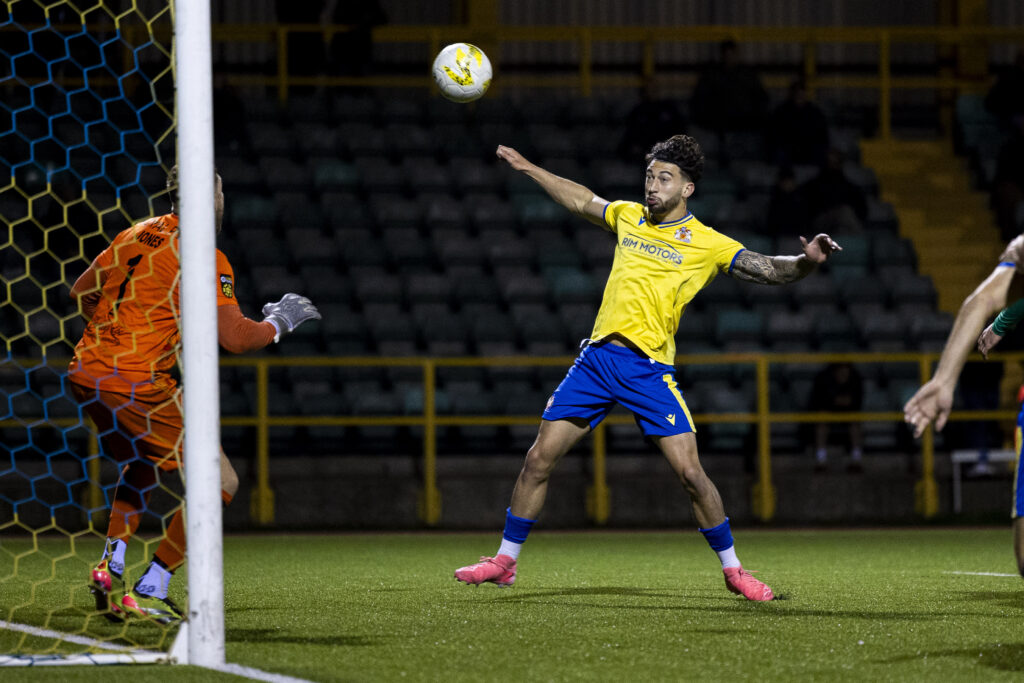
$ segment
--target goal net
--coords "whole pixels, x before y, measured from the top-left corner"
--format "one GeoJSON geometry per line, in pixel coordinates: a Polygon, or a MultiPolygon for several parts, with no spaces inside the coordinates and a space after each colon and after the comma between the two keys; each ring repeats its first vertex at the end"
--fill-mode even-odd
{"type": "MultiPolygon", "coordinates": [[[[4,0],[0,7],[0,263],[4,289],[0,317],[2,400],[0,404],[0,664],[111,663],[165,660],[179,628],[140,620],[119,621],[110,610],[100,610],[90,588],[92,572],[104,551],[115,488],[125,461],[109,451],[73,391],[67,367],[85,326],[79,303],[68,296],[71,286],[119,232],[144,219],[170,212],[165,178],[175,159],[175,94],[172,50],[173,8],[169,0],[4,0]]],[[[123,561],[126,590],[145,571],[173,515],[183,505],[181,470],[167,470],[139,494],[146,499],[123,561]]],[[[186,588],[184,570],[170,585],[170,596],[184,606],[186,588]]]]}

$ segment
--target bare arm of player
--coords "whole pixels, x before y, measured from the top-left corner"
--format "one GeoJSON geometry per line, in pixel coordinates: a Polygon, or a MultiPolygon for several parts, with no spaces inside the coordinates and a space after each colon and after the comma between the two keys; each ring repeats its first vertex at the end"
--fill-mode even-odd
{"type": "Polygon", "coordinates": [[[551,198],[574,214],[605,228],[604,211],[609,202],[597,196],[588,188],[578,183],[551,173],[529,161],[513,148],[499,145],[496,151],[497,157],[503,160],[514,170],[524,173],[544,189],[551,198]]]}
{"type": "Polygon", "coordinates": [[[72,300],[79,304],[81,315],[86,321],[90,321],[102,296],[103,271],[97,267],[97,262],[93,261],[72,286],[69,293],[72,300]]]}
{"type": "Polygon", "coordinates": [[[920,388],[904,406],[904,421],[913,426],[915,438],[920,436],[926,427],[933,422],[937,431],[942,431],[952,408],[954,391],[958,378],[970,351],[989,317],[1005,305],[1007,294],[1015,272],[1013,267],[999,266],[989,275],[962,304],[944,348],[934,377],[920,388]]]}
{"type": "Polygon", "coordinates": [[[804,237],[800,237],[803,248],[803,254],[796,256],[768,256],[755,252],[744,250],[738,254],[729,273],[733,277],[740,280],[762,284],[776,285],[795,281],[807,276],[820,264],[825,262],[833,252],[841,251],[841,247],[826,234],[818,234],[809,243],[804,237]]]}

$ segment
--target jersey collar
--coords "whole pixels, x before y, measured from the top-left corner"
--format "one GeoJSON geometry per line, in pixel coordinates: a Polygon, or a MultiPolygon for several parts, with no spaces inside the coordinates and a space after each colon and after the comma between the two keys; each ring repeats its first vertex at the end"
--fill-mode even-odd
{"type": "Polygon", "coordinates": [[[686,215],[681,218],[671,222],[663,223],[655,223],[650,220],[650,216],[648,210],[645,208],[639,223],[641,225],[647,221],[653,228],[662,229],[677,226],[692,220],[694,217],[692,213],[688,211],[686,215]]]}

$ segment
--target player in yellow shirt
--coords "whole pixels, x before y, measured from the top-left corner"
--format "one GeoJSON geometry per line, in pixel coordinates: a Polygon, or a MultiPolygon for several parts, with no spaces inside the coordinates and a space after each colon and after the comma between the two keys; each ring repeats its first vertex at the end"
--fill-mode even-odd
{"type": "Polygon", "coordinates": [[[765,601],[775,597],[771,589],[743,569],[736,555],[728,520],[718,490],[700,466],[692,418],[675,381],[675,334],[682,314],[693,297],[721,272],[747,282],[776,285],[803,279],[840,247],[823,233],[808,241],[802,237],[803,253],[796,256],[768,256],[752,252],[697,220],[686,207],[705,166],[703,152],[693,137],[677,135],[654,145],[646,158],[645,205],[627,201],[607,202],[582,185],[551,173],[525,159],[515,150],[499,145],[496,156],[540,185],[553,199],[574,214],[617,234],[614,261],[593,331],[568,374],[548,401],[535,443],[528,451],[508,508],[502,543],[495,556],[456,570],[455,578],[468,584],[492,583],[508,587],[515,581],[518,552],[543,507],[549,478],[561,457],[619,403],[633,412],[640,429],[658,445],[689,495],[696,523],[721,561],[727,587],[750,600],[765,601]]]}

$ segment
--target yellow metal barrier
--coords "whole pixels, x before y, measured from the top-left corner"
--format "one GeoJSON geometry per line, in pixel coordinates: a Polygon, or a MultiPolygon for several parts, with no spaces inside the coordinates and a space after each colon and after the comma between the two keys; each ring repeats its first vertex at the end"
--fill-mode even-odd
{"type": "MultiPolygon", "coordinates": [[[[535,415],[520,416],[498,415],[473,416],[436,414],[436,370],[441,367],[570,367],[574,357],[541,357],[511,356],[450,358],[404,357],[222,357],[221,366],[255,368],[258,406],[254,416],[223,416],[222,425],[253,427],[257,431],[256,484],[251,499],[251,521],[264,526],[274,522],[274,495],[270,480],[269,428],[277,426],[415,426],[423,428],[423,477],[417,506],[422,523],[435,526],[441,519],[442,500],[437,485],[437,426],[484,426],[538,425],[541,405],[535,415]],[[292,416],[270,415],[268,403],[270,369],[276,367],[420,367],[423,373],[424,404],[422,414],[397,416],[292,416]]],[[[810,412],[772,412],[769,397],[770,366],[781,364],[820,364],[832,362],[871,363],[915,363],[922,383],[929,378],[938,353],[857,353],[733,353],[677,356],[676,366],[719,365],[753,365],[756,379],[756,411],[752,413],[709,413],[693,416],[697,424],[736,423],[756,424],[758,478],[751,491],[753,512],[761,521],[769,521],[774,517],[776,494],[772,480],[770,425],[777,423],[903,421],[902,406],[893,406],[893,411],[844,413],[810,412]]],[[[606,448],[604,424],[632,424],[632,416],[612,414],[592,432],[593,481],[587,491],[587,511],[594,524],[606,523],[610,514],[610,490],[606,480],[606,448]]],[[[915,510],[926,519],[938,514],[938,488],[935,480],[934,437],[930,428],[921,439],[921,477],[915,486],[915,510]]],[[[964,410],[951,413],[950,421],[1015,419],[1017,410],[964,410]]],[[[990,354],[990,362],[1012,361],[1024,363],[1024,352],[990,354]]],[[[79,424],[72,417],[46,421],[46,426],[59,427],[79,424]]],[[[98,506],[98,490],[90,489],[86,492],[89,508],[98,506]]],[[[0,428],[22,426],[27,423],[15,419],[0,420],[0,428]]],[[[47,359],[49,366],[67,367],[67,359],[47,359]]],[[[32,426],[40,426],[41,420],[31,419],[32,426]]]]}
{"type": "MultiPolygon", "coordinates": [[[[257,367],[258,386],[265,391],[267,367],[276,366],[320,366],[329,367],[418,366],[423,369],[424,411],[422,415],[366,417],[316,416],[269,416],[264,396],[258,402],[258,415],[251,417],[224,417],[223,425],[255,426],[258,431],[257,484],[253,520],[265,524],[273,521],[273,508],[259,507],[273,504],[266,467],[269,460],[269,426],[420,426],[424,427],[423,466],[424,477],[419,500],[420,519],[429,526],[440,522],[442,503],[436,480],[436,426],[501,425],[537,425],[540,414],[528,416],[475,416],[437,415],[435,410],[436,368],[456,366],[553,366],[570,367],[573,357],[512,357],[432,358],[398,357],[292,358],[226,358],[221,361],[224,365],[257,367]]],[[[757,425],[757,449],[758,479],[751,491],[754,514],[763,521],[771,521],[775,511],[776,492],[772,482],[770,428],[772,423],[796,423],[893,421],[902,422],[902,406],[894,406],[892,411],[847,413],[807,412],[784,413],[772,412],[768,395],[771,364],[818,364],[832,362],[873,363],[915,363],[922,383],[928,378],[938,353],[744,353],[677,356],[677,366],[723,364],[755,366],[757,400],[755,413],[709,413],[693,417],[697,424],[726,423],[748,423],[757,425]]],[[[595,429],[592,442],[594,478],[586,496],[589,517],[597,524],[604,524],[610,515],[609,488],[606,481],[606,449],[604,426],[595,429]]],[[[929,429],[922,440],[922,475],[915,487],[915,510],[927,519],[938,513],[938,489],[935,479],[933,435],[929,429]]],[[[1013,419],[1015,410],[957,411],[951,415],[950,420],[1013,419]]],[[[603,424],[627,424],[633,421],[629,415],[610,415],[603,424]]],[[[992,354],[993,360],[1024,360],[1024,354],[992,354]]]]}

